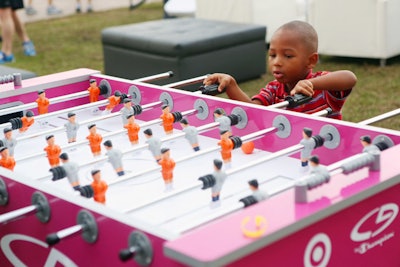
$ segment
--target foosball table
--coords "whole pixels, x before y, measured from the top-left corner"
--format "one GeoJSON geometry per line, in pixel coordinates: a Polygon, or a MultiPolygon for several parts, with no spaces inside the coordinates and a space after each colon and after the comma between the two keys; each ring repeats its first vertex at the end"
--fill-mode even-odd
{"type": "MultiPolygon", "coordinates": [[[[397,162],[400,152],[400,132],[372,126],[368,122],[354,123],[326,118],[319,114],[309,115],[291,112],[282,105],[266,107],[229,100],[197,92],[189,92],[177,89],[182,84],[201,82],[202,77],[163,86],[151,85],[151,80],[164,77],[163,75],[133,80],[111,77],[89,69],[79,69],[20,81],[17,76],[8,78],[0,87],[0,128],[2,161],[15,159],[15,167],[0,167],[0,266],[289,266],[399,266],[400,256],[396,250],[400,243],[399,226],[400,166],[397,162]],[[139,129],[136,141],[131,138],[125,125],[132,115],[139,129]],[[302,164],[303,152],[311,147],[312,158],[319,158],[315,165],[302,164]],[[191,142],[181,122],[184,117],[196,134],[196,142],[191,142]],[[68,136],[67,125],[70,117],[75,117],[78,126],[74,137],[68,136]],[[90,134],[100,137],[99,151],[93,150],[90,134]],[[44,93],[49,106],[39,111],[39,95],[44,93]],[[167,106],[172,128],[167,129],[162,115],[167,106]],[[226,132],[230,150],[224,154],[223,137],[226,132]],[[6,132],[14,138],[14,146],[7,147],[6,132]],[[75,164],[74,181],[66,160],[75,164]],[[151,137],[155,137],[158,143],[157,153],[152,149],[151,137]],[[121,161],[118,166],[110,149],[117,152],[121,161]],[[89,87],[93,82],[98,93],[94,98],[89,87]],[[100,172],[103,190],[94,182],[100,172]],[[313,133],[309,138],[303,137],[304,128],[313,133]],[[365,141],[375,149],[364,148],[361,141],[365,141]],[[26,124],[27,117],[34,119],[30,126],[26,124]],[[258,188],[250,187],[256,180],[258,188]],[[225,180],[219,181],[222,172],[225,180]],[[49,154],[51,149],[57,156],[49,154]],[[113,96],[119,97],[116,103],[113,96]]],[[[296,99],[288,99],[287,106],[296,105],[296,99]]]]}

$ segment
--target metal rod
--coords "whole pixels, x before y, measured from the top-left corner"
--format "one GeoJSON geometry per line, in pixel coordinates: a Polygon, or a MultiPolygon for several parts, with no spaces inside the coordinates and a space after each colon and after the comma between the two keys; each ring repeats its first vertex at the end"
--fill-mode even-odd
{"type": "Polygon", "coordinates": [[[368,125],[376,122],[390,118],[399,114],[400,114],[400,108],[395,110],[394,110],[371,118],[357,123],[363,125],[368,125]]]}
{"type": "Polygon", "coordinates": [[[164,85],[165,87],[176,88],[182,87],[188,85],[199,83],[203,81],[208,75],[204,75],[202,76],[201,76],[177,82],[164,85]]]}
{"type": "Polygon", "coordinates": [[[168,71],[168,72],[158,74],[141,78],[135,79],[131,81],[138,82],[149,82],[158,80],[168,78],[173,77],[174,73],[172,71],[168,71]]]}
{"type": "Polygon", "coordinates": [[[8,212],[4,214],[0,215],[0,223],[5,223],[9,221],[17,218],[28,214],[32,212],[32,211],[36,211],[38,208],[38,206],[36,205],[31,205],[14,211],[8,212]]]}
{"type": "Polygon", "coordinates": [[[304,145],[300,144],[299,144],[292,146],[273,153],[269,155],[248,163],[236,168],[229,169],[225,172],[229,175],[260,164],[277,158],[283,156],[290,155],[299,151],[304,148],[304,145]]]}
{"type": "Polygon", "coordinates": [[[60,238],[58,239],[62,239],[69,236],[79,232],[84,229],[84,225],[79,224],[59,231],[55,234],[60,238]]]}

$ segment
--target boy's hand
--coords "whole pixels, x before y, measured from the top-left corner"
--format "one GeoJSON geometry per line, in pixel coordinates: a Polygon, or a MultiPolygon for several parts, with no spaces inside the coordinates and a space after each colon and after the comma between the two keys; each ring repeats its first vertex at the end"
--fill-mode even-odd
{"type": "Polygon", "coordinates": [[[218,73],[214,73],[216,74],[209,75],[203,82],[204,85],[219,84],[218,89],[219,92],[221,93],[225,91],[227,89],[234,83],[236,83],[236,82],[233,77],[227,74],[218,73]]]}
{"type": "Polygon", "coordinates": [[[314,93],[313,87],[313,83],[309,80],[300,80],[292,90],[291,89],[290,95],[298,94],[302,94],[308,96],[312,96],[314,93]]]}

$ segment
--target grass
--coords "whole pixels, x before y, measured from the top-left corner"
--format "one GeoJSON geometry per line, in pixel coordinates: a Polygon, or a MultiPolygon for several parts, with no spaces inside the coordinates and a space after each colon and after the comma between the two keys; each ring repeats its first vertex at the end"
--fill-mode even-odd
{"type": "MultiPolygon", "coordinates": [[[[67,17],[26,24],[30,36],[34,40],[38,53],[36,57],[29,58],[24,56],[19,41],[15,39],[14,50],[17,60],[12,66],[30,70],[40,75],[44,75],[79,68],[89,68],[104,71],[102,46],[101,41],[101,30],[107,27],[141,22],[163,18],[162,4],[158,3],[151,3],[132,11],[127,8],[89,14],[80,14],[67,17]]],[[[343,112],[344,120],[355,122],[361,121],[395,109],[400,108],[400,100],[398,91],[400,87],[400,57],[389,59],[387,67],[379,67],[379,60],[346,58],[323,56],[315,71],[320,70],[326,70],[330,71],[342,69],[352,70],[358,76],[358,82],[352,93],[345,104],[343,112]]],[[[246,82],[240,84],[241,88],[250,95],[256,94],[268,81],[272,80],[272,76],[268,73],[257,79],[246,82]]],[[[400,120],[397,116],[375,124],[375,126],[400,130],[400,120]]]]}

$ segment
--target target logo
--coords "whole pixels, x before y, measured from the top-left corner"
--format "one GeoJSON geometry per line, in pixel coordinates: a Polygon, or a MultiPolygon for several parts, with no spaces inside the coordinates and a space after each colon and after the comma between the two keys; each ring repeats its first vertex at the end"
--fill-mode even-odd
{"type": "Polygon", "coordinates": [[[326,234],[322,233],[317,233],[308,243],[304,255],[304,267],[326,267],[330,259],[332,249],[331,240],[326,234]]]}
{"type": "Polygon", "coordinates": [[[24,252],[23,251],[13,251],[11,243],[19,243],[19,245],[24,244],[22,243],[30,244],[29,248],[35,247],[40,250],[46,250],[42,251],[47,255],[44,260],[41,264],[41,266],[48,267],[62,266],[67,267],[79,267],[73,261],[61,252],[54,248],[49,248],[48,244],[37,239],[29,236],[18,234],[8,234],[1,239],[0,246],[4,254],[13,266],[27,267],[28,266],[15,254],[19,254],[19,256],[23,256],[24,252]]]}

